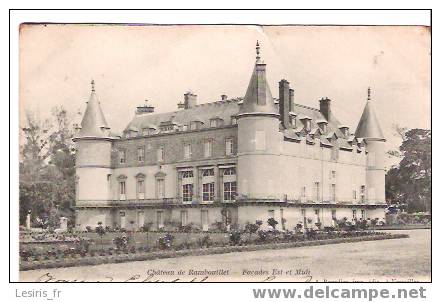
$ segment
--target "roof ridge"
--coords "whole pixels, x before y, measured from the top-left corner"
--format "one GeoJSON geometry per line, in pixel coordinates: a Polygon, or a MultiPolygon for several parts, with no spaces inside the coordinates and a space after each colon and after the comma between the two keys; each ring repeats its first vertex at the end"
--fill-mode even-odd
{"type": "Polygon", "coordinates": [[[295,103],[294,102],[294,106],[302,107],[308,109],[314,110],[320,112],[320,110],[316,108],[311,107],[306,105],[295,103]]]}

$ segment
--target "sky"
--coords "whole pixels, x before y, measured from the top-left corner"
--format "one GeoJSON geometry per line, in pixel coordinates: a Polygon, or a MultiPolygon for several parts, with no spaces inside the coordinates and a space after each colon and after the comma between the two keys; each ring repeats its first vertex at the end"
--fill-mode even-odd
{"type": "Polygon", "coordinates": [[[147,99],[157,112],[175,111],[185,92],[190,90],[198,95],[198,103],[217,101],[223,93],[231,97],[244,96],[255,61],[255,43],[259,40],[262,58],[267,65],[267,77],[273,96],[278,98],[278,82],[282,79],[288,80],[295,91],[295,102],[317,108],[321,97],[330,97],[333,114],[354,132],[365,104],[369,85],[378,116],[390,150],[400,145],[400,139],[394,135],[393,123],[410,128],[431,128],[431,97],[430,92],[431,74],[430,31],[424,26],[248,26],[242,25],[208,26],[70,25],[54,25],[21,25],[19,45],[20,53],[20,125],[24,123],[25,110],[36,112],[42,118],[50,117],[51,107],[63,105],[74,119],[82,119],[76,112],[84,112],[90,92],[90,81],[94,79],[97,94],[112,132],[120,133],[134,116],[135,108],[147,99]]]}

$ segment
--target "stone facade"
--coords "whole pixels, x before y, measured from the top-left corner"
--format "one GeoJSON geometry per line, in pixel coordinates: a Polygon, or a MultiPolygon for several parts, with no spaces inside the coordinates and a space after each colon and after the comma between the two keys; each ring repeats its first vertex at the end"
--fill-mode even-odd
{"type": "Polygon", "coordinates": [[[384,220],[384,139],[370,101],[370,95],[355,135],[332,115],[330,99],[320,100],[318,109],[294,103],[294,92],[285,79],[279,83],[279,98],[273,98],[266,80],[266,67],[258,57],[244,98],[228,99],[224,94],[220,101],[198,105],[195,93],[187,93],[175,112],[156,114],[151,106],[138,107],[138,111],[121,136],[112,135],[103,115],[94,87],[80,128],[75,140],[77,144],[77,174],[76,227],[81,229],[101,223],[106,226],[134,229],[149,225],[152,229],[175,228],[191,223],[202,230],[209,230],[220,226],[242,225],[259,220],[266,221],[271,216],[279,222],[278,227],[291,229],[298,223],[333,225],[336,218],[384,220]]]}

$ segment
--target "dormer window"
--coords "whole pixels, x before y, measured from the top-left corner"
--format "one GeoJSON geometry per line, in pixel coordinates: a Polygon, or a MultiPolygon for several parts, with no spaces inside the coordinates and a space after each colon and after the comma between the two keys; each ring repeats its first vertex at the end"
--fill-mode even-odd
{"type": "Polygon", "coordinates": [[[345,137],[348,137],[349,135],[349,127],[345,126],[340,126],[339,128],[342,133],[345,137]]]}
{"type": "Polygon", "coordinates": [[[156,133],[156,127],[152,126],[147,126],[149,127],[142,128],[142,136],[146,136],[153,135],[156,133]]]}
{"type": "Polygon", "coordinates": [[[317,123],[322,132],[322,133],[326,133],[327,131],[328,122],[325,120],[318,120],[317,123]]]}
{"type": "Polygon", "coordinates": [[[304,128],[306,132],[310,132],[311,130],[311,118],[305,115],[301,116],[299,118],[303,123],[304,128]]]}
{"type": "Polygon", "coordinates": [[[237,123],[237,117],[233,116],[232,118],[231,116],[231,123],[232,125],[236,125],[237,123]]]}
{"type": "Polygon", "coordinates": [[[192,121],[190,124],[190,130],[197,130],[202,128],[203,122],[199,120],[195,120],[197,121],[192,121]]]}
{"type": "Polygon", "coordinates": [[[220,118],[218,117],[214,117],[216,118],[210,119],[210,127],[218,127],[222,126],[223,122],[224,121],[220,118]]]}
{"type": "Polygon", "coordinates": [[[171,122],[162,122],[160,126],[160,130],[161,132],[165,132],[165,133],[174,131],[175,129],[176,124],[171,122]]]}
{"type": "Polygon", "coordinates": [[[306,119],[305,122],[305,127],[306,131],[309,131],[307,132],[311,131],[311,121],[310,119],[306,119]]]}
{"type": "Polygon", "coordinates": [[[289,121],[292,127],[293,128],[295,129],[297,127],[296,122],[296,116],[297,114],[291,111],[290,113],[289,111],[289,121]]]}

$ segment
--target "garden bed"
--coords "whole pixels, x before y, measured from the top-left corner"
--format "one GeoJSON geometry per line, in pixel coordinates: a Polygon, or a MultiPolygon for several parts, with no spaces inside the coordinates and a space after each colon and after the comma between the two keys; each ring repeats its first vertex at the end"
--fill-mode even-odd
{"type": "Polygon", "coordinates": [[[367,241],[404,238],[410,237],[405,234],[397,234],[375,233],[367,235],[323,239],[307,240],[297,240],[285,242],[255,244],[239,245],[226,245],[201,248],[181,248],[173,246],[169,249],[163,250],[155,250],[147,251],[140,249],[135,249],[127,250],[123,252],[117,251],[109,255],[105,252],[99,253],[76,255],[78,254],[68,254],[64,257],[55,259],[20,260],[20,270],[28,270],[91,265],[96,265],[108,263],[117,263],[131,261],[140,261],[187,256],[193,256],[228,253],[235,252],[244,252],[271,249],[279,249],[299,247],[333,244],[367,241]]]}

